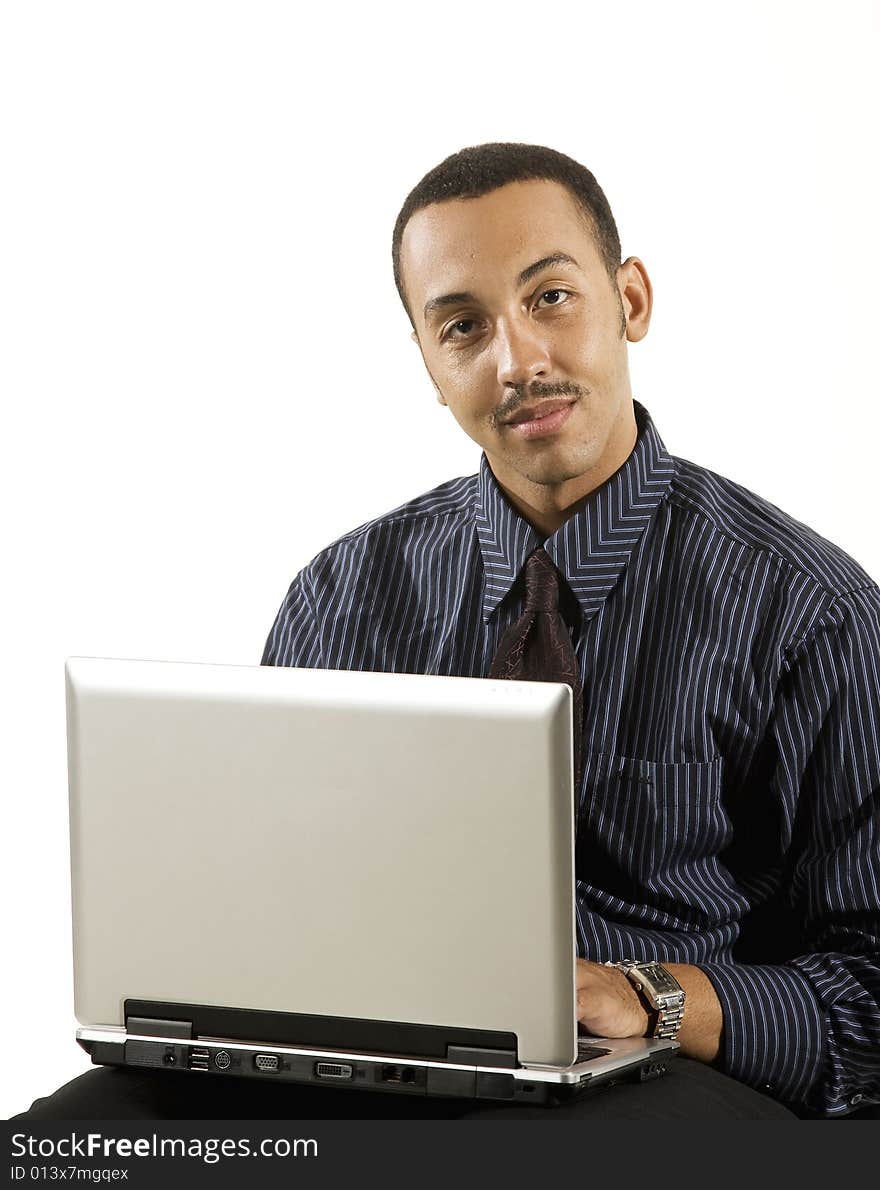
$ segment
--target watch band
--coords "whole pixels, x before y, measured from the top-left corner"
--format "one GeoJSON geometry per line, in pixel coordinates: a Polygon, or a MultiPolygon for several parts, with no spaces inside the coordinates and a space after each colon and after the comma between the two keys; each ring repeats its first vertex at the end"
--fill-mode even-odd
{"type": "Polygon", "coordinates": [[[632,959],[604,964],[621,969],[636,989],[648,1009],[649,1017],[649,1029],[647,1036],[663,1039],[675,1040],[682,1022],[685,1003],[685,992],[677,980],[657,961],[642,962],[632,959]]]}

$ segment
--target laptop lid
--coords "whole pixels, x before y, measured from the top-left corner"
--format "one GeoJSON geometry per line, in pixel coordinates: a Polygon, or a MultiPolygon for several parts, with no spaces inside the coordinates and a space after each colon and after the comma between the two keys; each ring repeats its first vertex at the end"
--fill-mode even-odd
{"type": "Polygon", "coordinates": [[[522,1063],[567,1066],[576,1057],[571,695],[567,685],[433,676],[72,658],[67,664],[75,1009],[83,1026],[123,1026],[126,999],[513,1033],[522,1063]]]}

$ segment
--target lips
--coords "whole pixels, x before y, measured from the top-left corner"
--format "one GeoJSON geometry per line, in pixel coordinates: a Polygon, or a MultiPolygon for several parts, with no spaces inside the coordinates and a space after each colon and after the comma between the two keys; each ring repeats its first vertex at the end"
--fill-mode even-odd
{"type": "Polygon", "coordinates": [[[555,401],[546,403],[529,411],[532,415],[524,420],[520,420],[509,423],[510,432],[522,439],[536,439],[555,435],[567,422],[575,402],[571,401],[563,402],[555,401]]]}
{"type": "Polygon", "coordinates": [[[516,425],[544,418],[572,404],[572,398],[545,401],[540,404],[519,409],[505,424],[516,425]]]}

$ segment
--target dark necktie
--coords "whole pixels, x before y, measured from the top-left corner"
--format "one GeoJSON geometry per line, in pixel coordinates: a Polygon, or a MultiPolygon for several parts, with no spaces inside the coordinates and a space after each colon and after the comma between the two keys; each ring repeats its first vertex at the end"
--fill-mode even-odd
{"type": "Polygon", "coordinates": [[[582,695],[579,668],[566,624],[559,610],[560,584],[565,582],[544,549],[539,548],[528,557],[525,566],[526,593],[523,614],[503,634],[488,675],[493,678],[567,683],[573,690],[573,723],[575,790],[579,787],[581,770],[582,695]]]}

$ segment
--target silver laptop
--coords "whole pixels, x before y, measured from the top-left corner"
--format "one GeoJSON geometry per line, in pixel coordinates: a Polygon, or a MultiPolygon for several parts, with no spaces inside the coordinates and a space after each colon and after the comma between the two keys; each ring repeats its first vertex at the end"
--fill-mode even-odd
{"type": "Polygon", "coordinates": [[[571,691],[563,684],[361,672],[73,658],[66,665],[76,1037],[96,1063],[416,1094],[552,1103],[606,1082],[661,1075],[678,1045],[667,1041],[579,1038],[576,1024],[571,691]]]}

